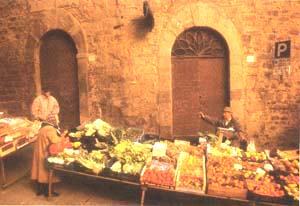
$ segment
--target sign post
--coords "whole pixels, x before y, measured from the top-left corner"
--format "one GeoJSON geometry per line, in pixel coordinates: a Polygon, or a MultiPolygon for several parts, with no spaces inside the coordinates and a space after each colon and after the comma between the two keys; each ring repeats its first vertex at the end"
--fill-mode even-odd
{"type": "Polygon", "coordinates": [[[289,39],[288,41],[276,42],[275,45],[275,58],[289,58],[290,56],[290,48],[291,42],[289,39]]]}
{"type": "Polygon", "coordinates": [[[286,76],[288,76],[290,73],[290,60],[291,40],[287,40],[287,41],[276,42],[275,45],[274,64],[275,74],[277,74],[278,75],[280,80],[283,81],[283,77],[286,76]]]}

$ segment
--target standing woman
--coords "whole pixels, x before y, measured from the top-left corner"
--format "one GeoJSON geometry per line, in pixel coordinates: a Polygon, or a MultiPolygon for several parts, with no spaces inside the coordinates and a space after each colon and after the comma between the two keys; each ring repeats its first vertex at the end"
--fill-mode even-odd
{"type": "Polygon", "coordinates": [[[35,120],[43,121],[47,120],[48,116],[50,116],[54,115],[57,119],[58,123],[57,121],[57,125],[59,122],[58,116],[60,109],[58,102],[51,94],[51,92],[49,88],[47,87],[43,87],[42,90],[42,94],[36,97],[33,102],[31,108],[31,112],[35,120]]]}
{"type": "MultiPolygon", "coordinates": [[[[37,181],[37,195],[43,195],[48,196],[49,171],[46,167],[45,162],[48,156],[49,152],[49,147],[52,143],[56,143],[61,142],[60,132],[59,132],[56,119],[54,115],[49,115],[46,121],[42,122],[42,124],[38,134],[37,135],[37,140],[34,147],[33,160],[31,174],[31,179],[37,181]]],[[[53,176],[53,183],[56,183],[60,181],[57,176],[53,176]]],[[[52,196],[58,196],[59,194],[53,191],[51,191],[52,196]]]]}

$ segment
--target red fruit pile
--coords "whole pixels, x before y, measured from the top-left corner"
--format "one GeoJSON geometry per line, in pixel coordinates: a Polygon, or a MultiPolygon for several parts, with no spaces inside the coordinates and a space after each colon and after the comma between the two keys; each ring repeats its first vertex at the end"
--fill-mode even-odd
{"type": "Polygon", "coordinates": [[[161,163],[155,162],[157,163],[154,163],[145,169],[145,170],[141,177],[141,183],[144,184],[151,184],[159,186],[165,186],[174,187],[175,185],[175,170],[173,166],[165,163],[161,163]]]}

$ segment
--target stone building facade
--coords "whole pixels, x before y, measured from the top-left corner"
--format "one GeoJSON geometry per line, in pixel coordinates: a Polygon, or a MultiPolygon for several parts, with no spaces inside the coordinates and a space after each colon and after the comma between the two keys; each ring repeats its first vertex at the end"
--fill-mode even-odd
{"type": "Polygon", "coordinates": [[[172,71],[171,54],[173,45],[179,35],[186,30],[193,27],[201,27],[210,28],[222,35],[228,45],[229,55],[230,89],[230,104],[235,114],[244,126],[249,137],[254,138],[258,146],[269,147],[277,146],[287,148],[299,147],[300,103],[300,0],[267,0],[263,1],[255,0],[248,1],[244,0],[148,0],[154,19],[154,27],[150,29],[144,28],[140,24],[143,18],[143,1],[139,0],[18,0],[9,1],[2,0],[0,6],[0,70],[1,74],[0,91],[0,108],[13,115],[24,115],[30,117],[30,106],[33,99],[41,90],[40,76],[39,53],[41,39],[48,31],[61,30],[68,34],[73,40],[77,50],[78,83],[79,91],[79,108],[81,121],[100,117],[113,125],[141,127],[147,132],[168,136],[172,136],[172,71]],[[279,67],[274,57],[275,43],[290,40],[291,44],[290,57],[279,67]]]}

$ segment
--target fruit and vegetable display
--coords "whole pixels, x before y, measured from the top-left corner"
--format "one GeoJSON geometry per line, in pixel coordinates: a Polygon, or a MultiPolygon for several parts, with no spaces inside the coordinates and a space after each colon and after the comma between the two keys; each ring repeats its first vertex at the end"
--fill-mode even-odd
{"type": "Polygon", "coordinates": [[[134,141],[138,141],[142,136],[145,132],[141,129],[133,128],[120,128],[111,126],[111,125],[104,121],[100,119],[96,119],[94,122],[90,122],[85,124],[80,127],[76,128],[76,129],[69,133],[69,137],[72,139],[78,140],[83,137],[96,137],[100,140],[105,141],[109,143],[114,145],[118,144],[121,139],[126,139],[134,141]]]}
{"type": "Polygon", "coordinates": [[[140,178],[141,184],[152,185],[160,187],[165,187],[174,189],[175,187],[175,180],[176,170],[175,166],[169,163],[163,162],[157,160],[153,160],[150,164],[147,164],[143,170],[143,171],[140,178]]]}
{"type": "Polygon", "coordinates": [[[179,157],[180,152],[181,152],[179,148],[173,143],[175,142],[167,141],[168,140],[162,142],[167,144],[167,147],[166,154],[173,164],[176,164],[179,157]]]}
{"type": "Polygon", "coordinates": [[[247,186],[249,190],[256,194],[264,196],[275,197],[283,197],[285,194],[283,189],[281,185],[274,180],[274,177],[267,173],[263,175],[262,174],[260,179],[250,180],[252,179],[247,179],[247,186]]]}
{"type": "Polygon", "coordinates": [[[198,157],[200,156],[190,155],[191,154],[185,152],[181,152],[180,155],[178,162],[177,171],[176,186],[176,190],[190,191],[199,193],[204,193],[205,191],[205,157],[203,156],[198,157]]]}
{"type": "Polygon", "coordinates": [[[64,152],[64,149],[67,148],[71,148],[74,146],[68,141],[63,141],[58,143],[52,144],[50,145],[48,149],[50,155],[53,155],[64,152]]]}
{"type": "Polygon", "coordinates": [[[62,151],[64,152],[60,152],[56,155],[49,156],[47,159],[48,162],[50,163],[62,165],[69,165],[71,163],[75,162],[75,157],[79,155],[80,151],[81,150],[77,150],[66,148],[62,151]]]}
{"type": "Polygon", "coordinates": [[[110,157],[114,158],[116,161],[112,166],[112,171],[122,173],[136,175],[140,175],[141,171],[147,160],[151,159],[151,155],[152,145],[133,142],[129,140],[121,140],[119,144],[118,144],[114,147],[112,147],[109,153],[110,157]]]}
{"type": "Polygon", "coordinates": [[[237,151],[241,151],[239,150],[241,149],[233,147],[228,145],[224,143],[221,143],[223,144],[214,147],[210,147],[210,153],[214,155],[215,156],[230,156],[234,157],[237,156],[237,151]]]}
{"type": "Polygon", "coordinates": [[[251,180],[258,180],[265,174],[263,169],[265,164],[264,163],[260,163],[252,162],[243,161],[241,162],[243,175],[246,180],[250,179],[251,180]]]}
{"type": "Polygon", "coordinates": [[[85,150],[81,150],[79,154],[75,158],[76,161],[86,168],[91,170],[93,173],[98,174],[104,169],[109,157],[108,156],[108,155],[100,151],[93,150],[93,151],[89,153],[85,150]]]}
{"type": "MultiPolygon", "coordinates": [[[[289,196],[296,201],[299,200],[299,159],[275,158],[270,159],[264,152],[245,152],[239,149],[223,143],[219,145],[211,146],[208,151],[207,141],[201,142],[197,146],[191,145],[189,141],[177,140],[172,141],[159,138],[150,139],[152,144],[145,143],[148,141],[142,141],[143,130],[133,128],[127,129],[115,128],[101,120],[84,125],[83,129],[69,133],[72,149],[66,149],[55,156],[48,158],[48,162],[63,166],[77,164],[86,169],[85,171],[96,175],[112,177],[117,179],[138,182],[142,185],[158,188],[165,188],[182,192],[187,192],[199,194],[207,193],[211,195],[244,199],[253,197],[247,196],[248,191],[255,197],[270,197],[272,201],[277,198],[285,201],[289,196]]],[[[213,143],[213,136],[211,140],[213,143]]]]}
{"type": "Polygon", "coordinates": [[[110,156],[116,158],[121,161],[122,165],[123,164],[134,162],[141,162],[145,163],[147,159],[152,156],[151,155],[152,145],[144,144],[133,142],[129,140],[122,140],[119,144],[111,148],[110,152],[110,156]]]}
{"type": "Polygon", "coordinates": [[[82,143],[78,141],[72,143],[72,147],[75,149],[78,149],[81,145],[82,143]]]}
{"type": "Polygon", "coordinates": [[[286,173],[299,174],[299,167],[300,167],[299,163],[299,159],[292,159],[294,160],[288,159],[280,159],[274,160],[273,158],[272,162],[274,166],[275,164],[275,168],[281,171],[286,173]]]}
{"type": "Polygon", "coordinates": [[[115,135],[119,133],[115,131],[119,130],[117,128],[113,128],[111,125],[104,121],[100,119],[97,119],[93,122],[92,122],[85,124],[82,129],[81,127],[80,129],[75,131],[68,134],[72,142],[77,141],[81,141],[82,143],[82,139],[85,137],[92,139],[95,141],[95,137],[102,141],[107,143],[110,144],[116,145],[122,137],[115,135]]]}
{"type": "Polygon", "coordinates": [[[295,200],[299,201],[299,174],[297,175],[293,174],[289,174],[285,176],[283,175],[281,175],[280,178],[283,182],[284,186],[284,188],[289,196],[290,196],[295,200]]]}
{"type": "Polygon", "coordinates": [[[220,187],[231,188],[246,189],[246,186],[240,164],[239,164],[238,160],[228,156],[219,156],[209,155],[207,159],[208,159],[207,166],[207,175],[208,189],[211,187],[215,187],[219,188],[220,187]]]}
{"type": "Polygon", "coordinates": [[[12,153],[15,151],[36,140],[36,134],[37,134],[41,124],[39,121],[30,121],[26,118],[17,117],[15,118],[1,118],[0,121],[0,157],[3,157],[12,153]]]}
{"type": "Polygon", "coordinates": [[[202,145],[196,146],[192,146],[189,144],[185,144],[179,141],[179,143],[177,142],[173,142],[169,141],[165,140],[167,141],[162,141],[162,142],[167,144],[167,149],[166,154],[173,164],[176,164],[179,157],[180,152],[185,152],[195,156],[201,157],[205,154],[206,150],[206,146],[201,144],[202,145]]]}
{"type": "Polygon", "coordinates": [[[300,167],[299,163],[299,159],[286,159],[288,158],[283,159],[273,160],[273,164],[277,166],[275,167],[278,171],[278,175],[280,180],[281,180],[285,190],[286,190],[287,194],[293,198],[295,200],[299,201],[299,167],[300,167]]]}
{"type": "Polygon", "coordinates": [[[238,158],[239,156],[242,160],[246,161],[247,159],[247,161],[256,162],[263,162],[267,160],[267,155],[263,152],[248,151],[244,152],[245,151],[238,150],[237,155],[238,153],[238,158]]]}
{"type": "Polygon", "coordinates": [[[276,181],[274,176],[270,174],[273,170],[273,168],[270,164],[266,163],[262,163],[250,162],[243,161],[242,164],[242,169],[248,190],[255,194],[263,196],[274,197],[281,197],[285,195],[284,191],[281,185],[276,181]]]}

